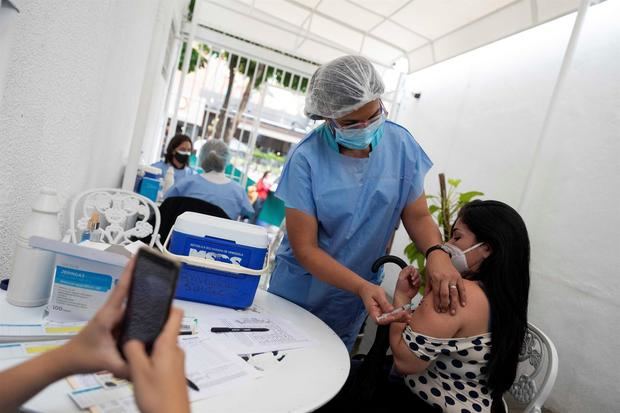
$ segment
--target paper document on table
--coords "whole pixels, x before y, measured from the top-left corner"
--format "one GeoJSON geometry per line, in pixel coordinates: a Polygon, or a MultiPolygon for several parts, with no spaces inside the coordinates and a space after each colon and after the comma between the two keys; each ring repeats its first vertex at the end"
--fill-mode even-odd
{"type": "Polygon", "coordinates": [[[91,413],[141,413],[136,403],[133,395],[129,396],[120,398],[116,400],[112,400],[93,406],[89,409],[91,413]]]}
{"type": "Polygon", "coordinates": [[[96,387],[102,384],[96,379],[95,374],[79,374],[67,377],[68,382],[73,389],[79,389],[96,387]]]}
{"type": "Polygon", "coordinates": [[[58,340],[54,341],[35,342],[23,343],[12,343],[0,344],[0,360],[20,358],[26,358],[36,356],[59,347],[66,343],[66,340],[58,340]]]}
{"type": "Polygon", "coordinates": [[[259,372],[229,350],[206,338],[197,336],[179,339],[179,343],[185,352],[185,369],[186,377],[198,386],[200,391],[189,389],[189,397],[192,402],[210,397],[233,389],[238,390],[240,384],[248,382],[261,376],[259,372]]]}
{"type": "Polygon", "coordinates": [[[209,333],[211,327],[250,328],[268,328],[268,332],[238,332],[209,334],[216,337],[217,342],[234,351],[238,354],[251,354],[308,347],[317,343],[307,336],[303,331],[292,324],[278,317],[265,313],[260,313],[256,311],[238,311],[226,309],[216,309],[201,325],[204,332],[209,333]]]}
{"type": "Polygon", "coordinates": [[[72,391],[69,395],[70,397],[80,409],[86,409],[95,406],[103,405],[111,402],[127,398],[128,397],[132,397],[133,391],[131,386],[124,386],[112,389],[109,389],[102,386],[97,386],[95,387],[80,389],[72,391]]]}
{"type": "Polygon", "coordinates": [[[48,322],[43,322],[41,323],[0,323],[0,342],[32,341],[43,340],[47,340],[59,338],[67,338],[76,334],[85,326],[85,322],[56,323],[48,322]]]}
{"type": "MultiPolygon", "coordinates": [[[[179,345],[185,350],[185,376],[197,385],[200,390],[196,391],[188,388],[190,401],[198,401],[231,390],[238,389],[239,385],[250,381],[262,375],[257,370],[235,354],[206,338],[198,336],[179,337],[179,345]]],[[[133,413],[138,412],[133,393],[133,389],[129,382],[115,378],[109,372],[99,372],[94,374],[70,376],[67,380],[74,390],[69,395],[74,402],[82,409],[89,409],[91,413],[133,413]]]]}
{"type": "Polygon", "coordinates": [[[67,378],[67,381],[74,390],[69,396],[75,400],[75,395],[71,396],[76,391],[83,390],[89,390],[78,394],[76,403],[88,404],[98,402],[98,404],[92,405],[87,407],[90,413],[138,413],[139,411],[134,399],[133,392],[124,390],[117,392],[104,392],[107,390],[114,390],[122,387],[126,387],[131,390],[131,385],[128,381],[116,378],[110,373],[106,371],[103,371],[92,374],[75,375],[67,378]]]}

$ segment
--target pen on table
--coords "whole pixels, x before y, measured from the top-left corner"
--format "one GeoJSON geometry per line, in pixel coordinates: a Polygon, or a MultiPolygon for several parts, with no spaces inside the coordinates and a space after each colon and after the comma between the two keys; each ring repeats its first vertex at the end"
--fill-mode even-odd
{"type": "Polygon", "coordinates": [[[400,312],[403,311],[409,310],[412,306],[412,304],[410,303],[397,308],[391,312],[385,313],[381,315],[377,318],[377,321],[380,321],[385,318],[389,316],[400,312]]]}
{"type": "Polygon", "coordinates": [[[186,382],[188,386],[189,387],[193,390],[198,391],[200,391],[199,387],[192,381],[188,378],[186,378],[186,382]]]}
{"type": "Polygon", "coordinates": [[[209,330],[213,333],[217,333],[238,332],[266,332],[270,330],[267,328],[240,328],[220,327],[214,327],[209,330]]]}

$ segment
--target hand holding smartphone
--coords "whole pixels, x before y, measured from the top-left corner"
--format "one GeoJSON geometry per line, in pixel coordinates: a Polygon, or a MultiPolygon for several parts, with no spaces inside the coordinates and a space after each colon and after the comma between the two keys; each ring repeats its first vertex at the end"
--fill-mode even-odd
{"type": "Polygon", "coordinates": [[[130,340],[136,339],[144,343],[146,352],[150,354],[154,343],[164,326],[168,318],[171,304],[175,291],[180,267],[178,263],[150,249],[142,248],[137,253],[124,317],[120,327],[117,344],[121,354],[123,354],[123,345],[130,340]]]}

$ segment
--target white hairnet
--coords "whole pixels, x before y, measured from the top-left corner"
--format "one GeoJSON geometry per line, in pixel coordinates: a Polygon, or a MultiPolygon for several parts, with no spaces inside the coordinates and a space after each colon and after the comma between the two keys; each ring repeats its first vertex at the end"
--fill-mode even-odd
{"type": "Polygon", "coordinates": [[[229,150],[226,143],[219,139],[208,139],[202,147],[200,151],[199,158],[202,169],[206,172],[214,171],[219,172],[223,172],[229,157],[229,150]]]}
{"type": "Polygon", "coordinates": [[[364,105],[380,97],[384,91],[383,81],[370,61],[362,56],[349,55],[338,58],[319,67],[311,78],[305,101],[305,113],[312,119],[319,119],[323,118],[336,119],[346,115],[358,109],[364,105]]]}

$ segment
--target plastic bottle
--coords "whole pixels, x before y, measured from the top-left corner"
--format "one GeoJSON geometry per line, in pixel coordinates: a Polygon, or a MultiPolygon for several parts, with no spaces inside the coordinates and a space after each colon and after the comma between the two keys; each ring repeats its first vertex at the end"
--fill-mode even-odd
{"type": "Polygon", "coordinates": [[[58,215],[61,208],[57,192],[49,188],[42,188],[32,207],[32,212],[18,235],[14,256],[11,275],[7,293],[7,301],[15,306],[29,307],[40,306],[48,303],[53,277],[55,254],[29,247],[29,238],[33,236],[39,236],[57,240],[60,240],[62,236],[58,219],[58,215]]]}
{"type": "Polygon", "coordinates": [[[174,178],[174,172],[175,172],[173,167],[169,167],[167,170],[164,180],[163,185],[163,192],[164,194],[173,186],[175,181],[174,178]]]}

